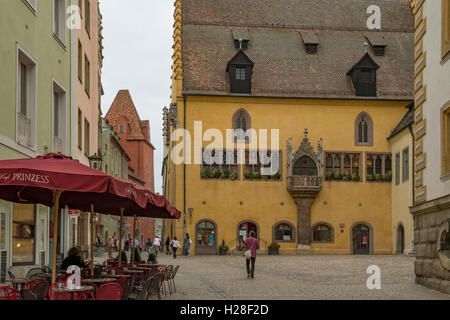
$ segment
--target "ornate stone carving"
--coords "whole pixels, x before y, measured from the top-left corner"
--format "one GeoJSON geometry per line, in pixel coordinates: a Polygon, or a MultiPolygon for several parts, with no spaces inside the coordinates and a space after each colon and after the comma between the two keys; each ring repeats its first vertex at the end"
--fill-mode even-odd
{"type": "Polygon", "coordinates": [[[318,170],[318,176],[321,177],[323,176],[321,168],[322,168],[322,145],[323,141],[321,138],[318,143],[317,150],[318,151],[314,151],[309,140],[308,135],[308,129],[305,129],[305,136],[302,141],[298,149],[295,151],[292,150],[292,138],[288,139],[287,144],[287,177],[293,176],[293,167],[297,160],[304,156],[307,156],[313,160],[317,166],[318,170]]]}

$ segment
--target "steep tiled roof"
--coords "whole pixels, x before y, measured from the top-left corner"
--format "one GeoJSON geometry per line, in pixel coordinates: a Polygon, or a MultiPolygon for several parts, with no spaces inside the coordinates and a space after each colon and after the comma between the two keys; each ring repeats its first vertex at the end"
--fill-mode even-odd
{"type": "Polygon", "coordinates": [[[258,96],[356,98],[352,84],[346,74],[364,53],[364,43],[369,41],[365,36],[376,35],[376,39],[382,39],[387,44],[385,57],[375,56],[369,46],[369,53],[380,67],[377,73],[377,84],[378,98],[393,99],[413,99],[414,55],[414,25],[413,16],[407,0],[244,0],[183,0],[183,9],[182,48],[183,52],[183,91],[187,94],[229,95],[229,81],[226,71],[227,63],[237,52],[232,39],[241,31],[248,31],[249,38],[248,49],[244,51],[254,63],[252,82],[252,96],[258,96]],[[371,5],[377,5],[382,9],[381,31],[369,31],[366,24],[368,19],[367,8],[371,5]],[[306,54],[301,34],[302,30],[306,36],[310,35],[320,42],[317,54],[306,54]]]}
{"type": "Polygon", "coordinates": [[[120,123],[118,119],[122,116],[126,119],[128,128],[128,138],[140,139],[144,139],[144,135],[142,131],[141,124],[141,120],[135,106],[131,96],[129,90],[120,90],[117,94],[115,99],[111,106],[106,115],[106,119],[115,127],[120,123]]]}

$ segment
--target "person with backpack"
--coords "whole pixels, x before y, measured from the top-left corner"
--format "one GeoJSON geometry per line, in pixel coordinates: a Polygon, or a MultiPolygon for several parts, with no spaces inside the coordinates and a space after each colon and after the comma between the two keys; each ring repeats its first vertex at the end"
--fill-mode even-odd
{"type": "Polygon", "coordinates": [[[173,255],[174,259],[176,259],[176,252],[178,248],[182,248],[181,247],[176,237],[174,237],[174,240],[173,238],[171,245],[172,243],[172,247],[173,255]]]}
{"type": "Polygon", "coordinates": [[[258,239],[256,239],[256,235],[255,231],[251,230],[249,234],[249,237],[245,240],[244,245],[245,246],[247,251],[245,253],[247,274],[248,278],[254,279],[254,275],[256,256],[256,251],[261,248],[258,239]],[[251,264],[251,270],[250,267],[250,262],[251,264]]]}

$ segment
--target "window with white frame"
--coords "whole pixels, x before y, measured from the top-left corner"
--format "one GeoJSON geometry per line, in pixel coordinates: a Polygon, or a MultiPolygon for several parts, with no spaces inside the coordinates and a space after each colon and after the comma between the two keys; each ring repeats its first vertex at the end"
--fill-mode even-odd
{"type": "Polygon", "coordinates": [[[61,151],[61,152],[65,153],[66,138],[66,134],[65,130],[66,126],[66,91],[59,85],[55,82],[53,82],[53,152],[61,151]]]}
{"type": "Polygon", "coordinates": [[[36,113],[37,81],[37,66],[33,59],[22,50],[19,47],[18,51],[17,68],[17,107],[16,105],[17,113],[16,139],[19,144],[27,147],[34,148],[35,144],[36,113]]]}
{"type": "Polygon", "coordinates": [[[66,4],[66,0],[53,0],[53,31],[60,41],[65,44],[66,40],[66,23],[65,18],[66,4]]]}

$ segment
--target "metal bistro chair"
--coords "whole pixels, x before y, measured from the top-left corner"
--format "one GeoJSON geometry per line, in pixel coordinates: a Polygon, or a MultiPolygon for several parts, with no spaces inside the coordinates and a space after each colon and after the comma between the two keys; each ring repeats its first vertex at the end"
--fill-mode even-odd
{"type": "Polygon", "coordinates": [[[131,277],[123,277],[121,278],[117,278],[115,282],[114,280],[114,283],[118,283],[122,288],[122,296],[121,300],[128,300],[130,293],[130,292],[132,285],[132,281],[131,277]]]}
{"type": "Polygon", "coordinates": [[[152,282],[155,281],[153,277],[149,277],[149,278],[145,280],[142,286],[134,287],[135,291],[135,293],[130,295],[129,298],[132,300],[146,300],[148,299],[149,289],[151,285],[152,282]]]}
{"type": "Polygon", "coordinates": [[[0,287],[0,301],[3,300],[18,300],[18,292],[15,288],[9,287],[0,287]]]}
{"type": "Polygon", "coordinates": [[[161,289],[163,282],[163,278],[164,276],[162,272],[158,272],[153,274],[153,280],[150,284],[149,288],[148,289],[149,296],[151,297],[155,294],[158,298],[158,300],[161,300],[161,289]]]}
{"type": "Polygon", "coordinates": [[[70,293],[66,292],[60,292],[52,290],[56,287],[56,285],[59,283],[65,283],[63,282],[56,282],[50,286],[47,291],[47,296],[49,300],[72,300],[72,297],[70,293]]]}
{"type": "Polygon", "coordinates": [[[166,285],[164,284],[167,282],[169,287],[169,282],[168,282],[170,278],[174,268],[173,265],[168,265],[165,269],[165,271],[162,271],[163,275],[163,280],[162,284],[165,296],[167,297],[166,285]]]}
{"type": "Polygon", "coordinates": [[[22,288],[30,291],[34,294],[37,300],[45,300],[46,294],[49,287],[49,283],[47,279],[33,279],[24,284],[22,288]]]}
{"type": "Polygon", "coordinates": [[[14,274],[12,272],[8,271],[8,273],[9,277],[12,282],[12,285],[14,289],[18,290],[18,284],[13,281],[16,279],[16,278],[14,274]]]}
{"type": "Polygon", "coordinates": [[[122,294],[122,287],[117,283],[106,283],[99,287],[96,292],[96,300],[121,300],[122,294]]]}
{"type": "Polygon", "coordinates": [[[43,274],[50,274],[51,276],[51,269],[48,267],[37,267],[29,270],[26,276],[27,281],[28,280],[32,280],[34,277],[34,275],[38,274],[42,275],[43,274]]]}
{"type": "Polygon", "coordinates": [[[176,292],[176,288],[174,279],[178,271],[179,267],[179,265],[173,269],[173,270],[170,275],[170,278],[168,280],[169,289],[170,295],[172,292],[172,288],[175,294],[176,292]]]}
{"type": "Polygon", "coordinates": [[[38,299],[34,293],[30,290],[26,289],[22,289],[20,292],[20,296],[22,300],[38,300],[38,299]]]}

